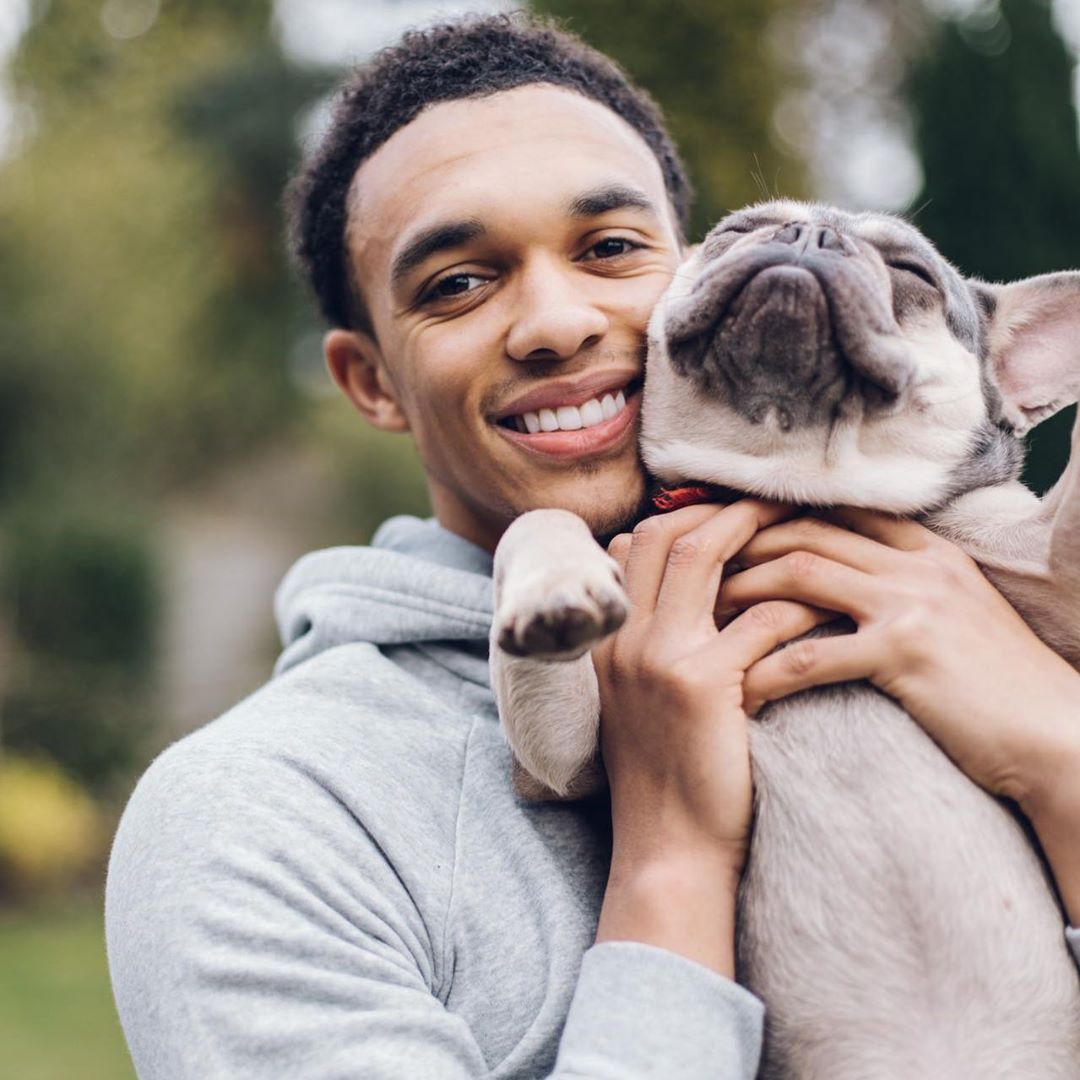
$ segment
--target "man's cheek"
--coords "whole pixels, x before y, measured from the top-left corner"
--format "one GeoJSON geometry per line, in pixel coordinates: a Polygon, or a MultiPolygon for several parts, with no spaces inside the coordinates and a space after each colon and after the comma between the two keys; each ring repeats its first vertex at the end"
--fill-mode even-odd
{"type": "Polygon", "coordinates": [[[425,451],[440,457],[461,459],[463,455],[468,455],[478,440],[476,417],[458,400],[436,392],[419,412],[418,425],[412,430],[418,445],[422,444],[425,451]]]}
{"type": "Polygon", "coordinates": [[[638,279],[638,287],[632,293],[632,303],[628,303],[626,310],[630,318],[643,330],[647,324],[653,309],[667,290],[673,280],[676,266],[662,268],[656,272],[645,275],[638,279]]]}

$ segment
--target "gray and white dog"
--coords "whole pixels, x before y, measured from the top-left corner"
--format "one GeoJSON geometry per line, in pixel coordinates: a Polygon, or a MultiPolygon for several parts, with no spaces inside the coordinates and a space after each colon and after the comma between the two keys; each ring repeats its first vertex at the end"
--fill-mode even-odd
{"type": "MultiPolygon", "coordinates": [[[[724,218],[684,263],[652,317],[642,411],[642,452],[649,471],[663,482],[709,482],[747,494],[811,506],[860,505],[917,518],[966,549],[1043,639],[1075,666],[1080,659],[1080,424],[1067,473],[1042,501],[1018,483],[1024,432],[1080,396],[1080,272],[1052,274],[1004,286],[965,280],[916,229],[897,218],[778,200],[724,218]]],[[[750,856],[739,896],[738,977],[768,1005],[762,1076],[822,1080],[1080,1078],[1080,981],[1063,939],[1063,918],[1040,858],[1008,808],[968,780],[894,701],[867,684],[851,683],[792,696],[764,709],[750,730],[756,813],[750,856]]],[[[604,783],[597,764],[598,691],[588,648],[620,623],[627,606],[613,562],[574,514],[538,509],[515,520],[496,550],[492,668],[502,721],[519,765],[551,793],[583,793],[604,783]]]]}

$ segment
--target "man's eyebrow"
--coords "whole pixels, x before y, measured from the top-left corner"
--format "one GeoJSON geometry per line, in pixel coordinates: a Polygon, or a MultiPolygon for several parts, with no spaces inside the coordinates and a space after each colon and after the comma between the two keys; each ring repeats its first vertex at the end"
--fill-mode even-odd
{"type": "Polygon", "coordinates": [[[572,199],[568,205],[568,211],[571,216],[581,218],[598,216],[616,209],[633,208],[641,209],[657,214],[654,202],[642,191],[635,187],[619,183],[615,183],[601,186],[583,193],[572,199]]]}
{"type": "Polygon", "coordinates": [[[409,240],[393,260],[391,271],[391,286],[396,286],[411,271],[432,255],[441,251],[461,246],[485,234],[487,230],[479,220],[469,219],[463,221],[439,223],[423,230],[409,240]]]}

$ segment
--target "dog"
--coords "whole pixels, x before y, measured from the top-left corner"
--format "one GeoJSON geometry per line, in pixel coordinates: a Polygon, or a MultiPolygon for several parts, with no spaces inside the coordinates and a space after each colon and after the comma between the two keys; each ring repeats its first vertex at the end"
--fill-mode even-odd
{"type": "MultiPolygon", "coordinates": [[[[780,200],[745,208],[722,219],[683,263],[649,321],[640,447],[648,471],[663,484],[706,483],[748,495],[813,507],[863,506],[914,518],[963,547],[1048,645],[1076,667],[1080,663],[1080,423],[1073,432],[1070,466],[1041,501],[1018,482],[1026,431],[1080,397],[1080,271],[1051,274],[1001,286],[963,278],[916,228],[897,217],[780,200]]],[[[1080,980],[1063,938],[1064,920],[1042,861],[1014,812],[964,776],[896,702],[866,683],[848,683],[798,694],[765,707],[750,727],[755,803],[751,848],[738,899],[738,979],[767,1004],[761,1077],[844,1080],[1080,1078],[1080,980]]],[[[616,566],[579,518],[562,510],[535,510],[515,520],[495,554],[495,612],[491,640],[492,682],[522,793],[572,798],[603,788],[598,749],[599,697],[588,648],[619,627],[628,609],[616,566]]]]}

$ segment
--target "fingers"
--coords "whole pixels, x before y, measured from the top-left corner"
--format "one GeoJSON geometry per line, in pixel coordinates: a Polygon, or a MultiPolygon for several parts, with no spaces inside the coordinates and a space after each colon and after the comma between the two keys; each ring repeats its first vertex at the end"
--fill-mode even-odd
{"type": "Polygon", "coordinates": [[[940,543],[942,539],[917,522],[898,518],[882,512],[852,507],[840,507],[821,512],[822,517],[867,538],[901,551],[920,551],[940,543]]]}
{"type": "Polygon", "coordinates": [[[880,593],[880,580],[868,573],[804,550],[799,550],[750,568],[728,578],[721,587],[719,608],[720,612],[744,609],[769,599],[792,600],[846,614],[860,622],[868,618],[875,609],[880,593]]]}
{"type": "Polygon", "coordinates": [[[624,553],[623,571],[626,590],[634,613],[653,612],[671,546],[675,539],[718,514],[723,507],[716,504],[698,504],[679,509],[668,514],[649,517],[640,522],[629,536],[628,542],[617,536],[612,544],[620,540],[619,552],[624,553]]]}
{"type": "Polygon", "coordinates": [[[832,637],[817,637],[797,641],[753,664],[746,672],[743,683],[744,709],[748,715],[754,715],[767,703],[811,687],[860,679],[873,679],[881,651],[864,631],[832,637]]]}
{"type": "Polygon", "coordinates": [[[836,618],[836,613],[789,601],[768,601],[756,605],[743,612],[720,632],[717,645],[723,652],[726,662],[744,670],[759,662],[778,646],[836,618]]]}
{"type": "Polygon", "coordinates": [[[712,629],[714,625],[714,609],[725,563],[750,540],[759,529],[776,521],[791,509],[746,498],[723,508],[714,516],[674,539],[670,547],[655,607],[658,626],[685,624],[688,619],[695,619],[712,629]]]}
{"type": "Polygon", "coordinates": [[[615,536],[610,542],[607,549],[608,553],[617,563],[624,578],[630,548],[632,540],[631,533],[622,533],[615,536]]]}
{"type": "Polygon", "coordinates": [[[760,530],[737,555],[737,563],[744,568],[779,558],[794,551],[806,551],[868,573],[886,572],[894,568],[903,557],[888,545],[816,517],[805,516],[760,530]]]}
{"type": "MultiPolygon", "coordinates": [[[[702,504],[685,507],[667,514],[650,517],[639,523],[627,541],[617,536],[609,549],[623,570],[627,593],[634,611],[640,614],[650,614],[655,611],[673,547],[680,540],[723,515],[722,521],[681,544],[672,582],[679,582],[683,573],[691,572],[696,583],[695,589],[679,589],[679,595],[684,603],[688,600],[699,605],[715,561],[727,558],[747,542],[757,529],[780,520],[793,512],[790,508],[748,499],[728,507],[720,504],[702,504]]],[[[715,586],[709,596],[716,597],[715,586]]]]}

